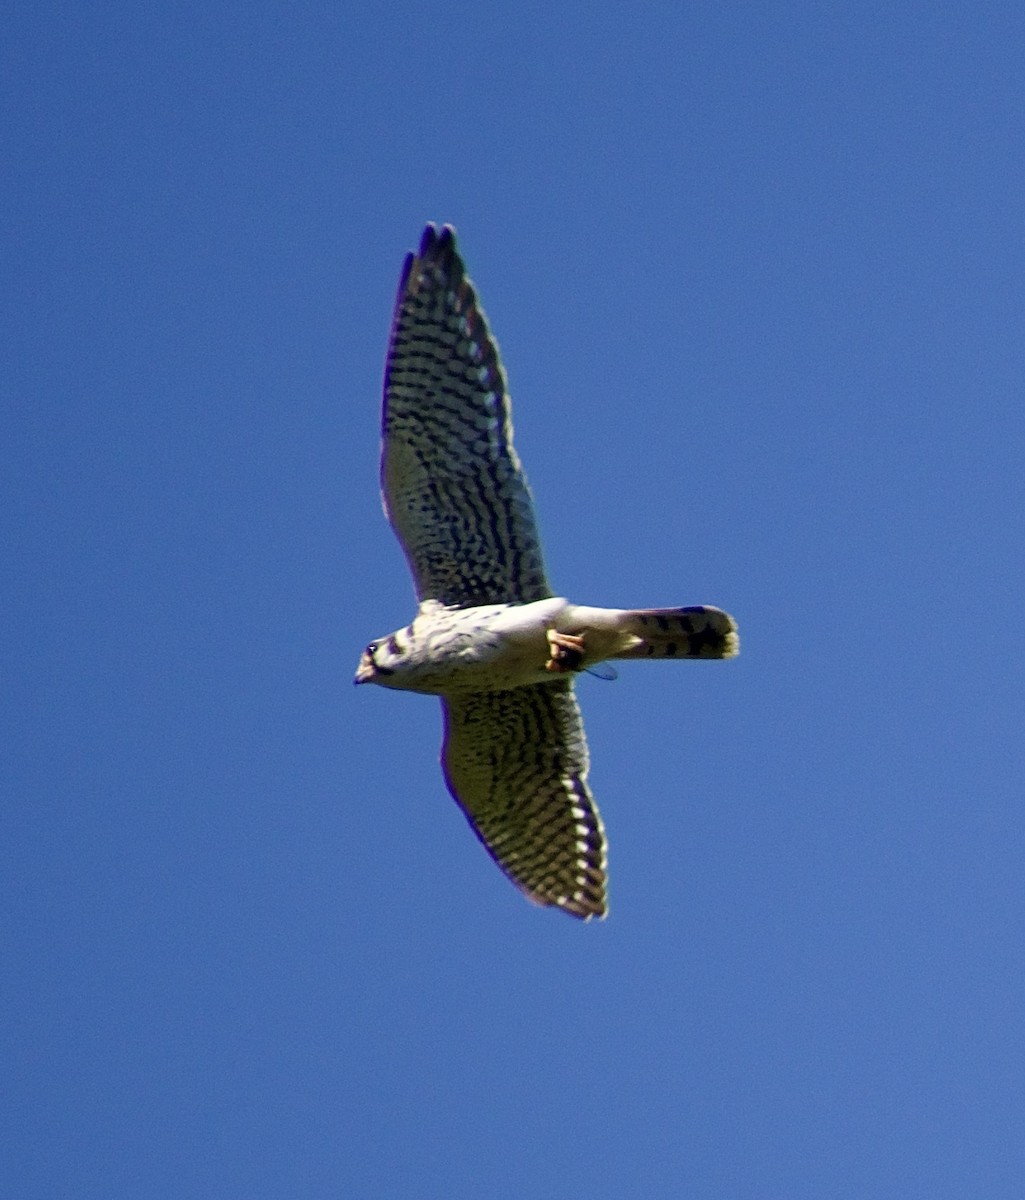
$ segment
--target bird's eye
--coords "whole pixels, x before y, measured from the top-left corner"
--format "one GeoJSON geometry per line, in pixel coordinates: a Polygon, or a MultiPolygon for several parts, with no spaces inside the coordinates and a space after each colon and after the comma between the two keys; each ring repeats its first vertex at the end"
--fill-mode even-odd
{"type": "Polygon", "coordinates": [[[372,642],[367,645],[365,652],[372,660],[378,649],[378,643],[372,642]]]}

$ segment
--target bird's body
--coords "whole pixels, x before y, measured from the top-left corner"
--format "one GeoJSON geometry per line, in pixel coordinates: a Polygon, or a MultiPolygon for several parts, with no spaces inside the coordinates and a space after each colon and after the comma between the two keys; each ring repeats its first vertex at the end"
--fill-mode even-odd
{"type": "Polygon", "coordinates": [[[545,681],[547,630],[553,627],[568,603],[560,598],[550,598],[523,605],[496,604],[461,608],[447,607],[435,601],[423,601],[413,622],[405,628],[370,645],[364,653],[359,675],[388,687],[440,695],[485,691],[501,691],[545,681]]]}
{"type": "Polygon", "coordinates": [[[441,695],[470,692],[497,691],[553,682],[552,675],[591,669],[606,660],[626,658],[723,657],[737,642],[731,618],[709,605],[678,609],[632,611],[575,605],[559,596],[522,604],[495,604],[464,608],[448,607],[434,600],[423,601],[412,624],[367,646],[356,677],[358,682],[376,682],[385,687],[441,695]]]}
{"type": "Polygon", "coordinates": [[[384,508],[407,554],[420,605],[411,625],[367,645],[354,682],[440,695],[445,719],[443,765],[446,781],[478,836],[503,870],[530,898],[585,919],[606,913],[606,850],[603,824],[587,785],[588,752],[572,682],[575,674],[612,658],[726,658],[738,653],[736,626],[726,612],[710,606],[633,610],[584,607],[550,593],[529,490],[513,444],[509,399],[497,349],[455,246],[454,231],[427,226],[418,255],[409,255],[401,278],[386,373],[382,457],[384,508]]]}

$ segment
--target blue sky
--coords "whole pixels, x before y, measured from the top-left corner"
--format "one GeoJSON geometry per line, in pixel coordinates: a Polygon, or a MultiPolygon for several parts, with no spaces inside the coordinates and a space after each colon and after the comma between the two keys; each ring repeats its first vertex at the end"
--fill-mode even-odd
{"type": "Polygon", "coordinates": [[[22,1198],[624,1197],[820,1200],[1018,1198],[1025,1178],[1025,930],[1022,659],[1025,238],[1025,11],[1017,4],[453,5],[53,5],[44,1],[6,15],[3,96],[2,590],[3,1122],[2,1194],[22,1198]],[[441,720],[434,700],[350,686],[362,645],[412,616],[412,587],[376,494],[380,378],[398,270],[427,220],[452,222],[502,349],[554,586],[576,600],[616,606],[719,603],[739,620],[743,651],[736,663],[623,664],[615,684],[585,678],[579,688],[611,850],[610,920],[585,926],[525,903],[490,862],[446,793],[437,762],[441,720]]]}

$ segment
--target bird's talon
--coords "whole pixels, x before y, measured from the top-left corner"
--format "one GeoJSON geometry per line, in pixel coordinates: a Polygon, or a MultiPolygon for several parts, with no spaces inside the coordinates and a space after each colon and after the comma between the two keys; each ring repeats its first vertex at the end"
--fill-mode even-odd
{"type": "Polygon", "coordinates": [[[580,670],[585,651],[584,637],[580,636],[562,634],[554,630],[549,630],[547,635],[550,651],[550,657],[544,666],[546,670],[557,673],[566,673],[580,670]]]}

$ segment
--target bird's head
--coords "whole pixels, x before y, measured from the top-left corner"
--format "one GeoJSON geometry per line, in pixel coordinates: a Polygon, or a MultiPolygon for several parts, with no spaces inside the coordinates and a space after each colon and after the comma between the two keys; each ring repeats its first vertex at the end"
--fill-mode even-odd
{"type": "Polygon", "coordinates": [[[385,686],[395,686],[394,679],[404,660],[404,653],[394,634],[370,642],[363,651],[354,680],[354,684],[374,683],[385,686]]]}

